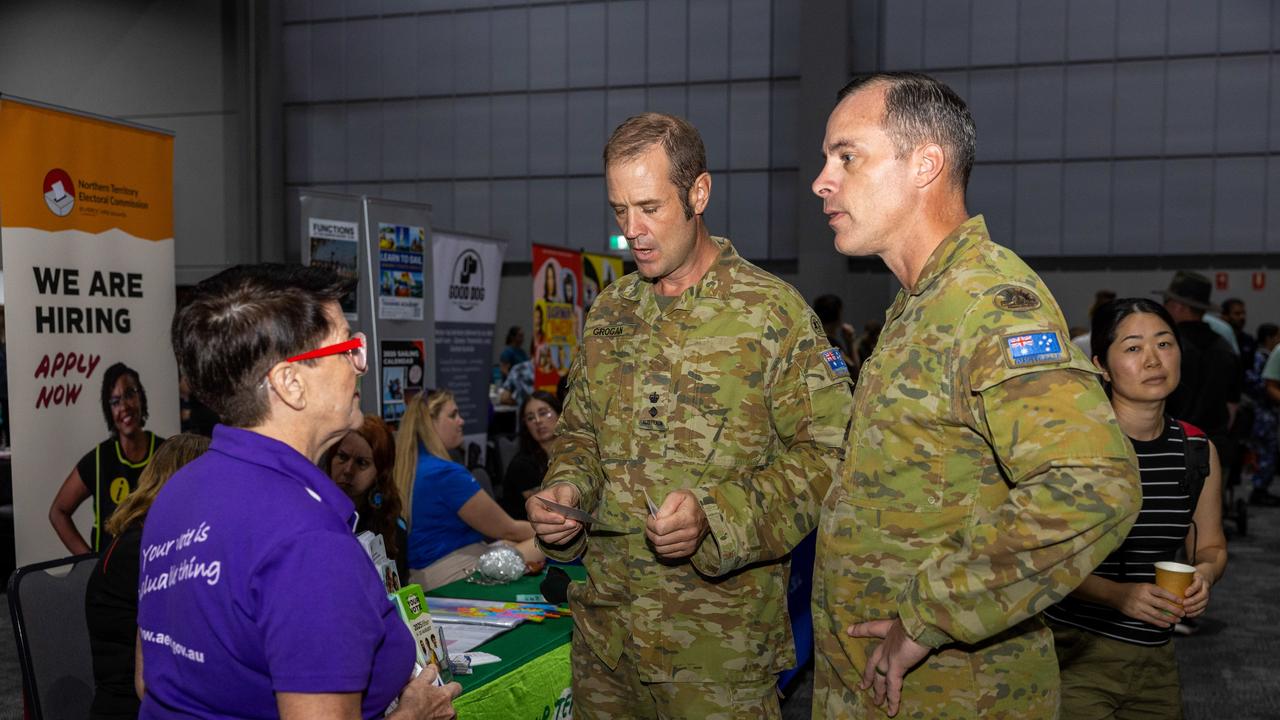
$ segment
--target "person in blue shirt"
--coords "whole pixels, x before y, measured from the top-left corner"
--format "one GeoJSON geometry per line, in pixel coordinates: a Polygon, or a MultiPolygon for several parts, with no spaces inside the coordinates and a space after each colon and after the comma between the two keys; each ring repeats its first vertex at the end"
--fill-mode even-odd
{"type": "Polygon", "coordinates": [[[513,366],[523,362],[527,362],[530,358],[523,348],[526,337],[521,326],[511,326],[508,331],[505,342],[506,346],[502,351],[499,357],[499,366],[502,377],[499,382],[507,377],[513,366]]]}
{"type": "Polygon", "coordinates": [[[453,395],[447,391],[433,391],[416,397],[407,404],[396,439],[395,483],[404,502],[402,514],[409,526],[409,581],[429,590],[467,576],[474,568],[479,557],[491,548],[488,540],[506,541],[520,552],[531,570],[540,569],[546,559],[533,543],[534,533],[529,522],[513,520],[479,484],[464,467],[448,459],[449,451],[462,446],[464,424],[453,395]]]}

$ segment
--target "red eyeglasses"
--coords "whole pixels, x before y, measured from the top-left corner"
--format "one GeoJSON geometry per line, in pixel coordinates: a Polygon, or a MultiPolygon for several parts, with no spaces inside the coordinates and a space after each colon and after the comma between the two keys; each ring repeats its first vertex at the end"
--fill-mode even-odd
{"type": "Polygon", "coordinates": [[[364,375],[367,370],[367,347],[366,336],[360,332],[356,332],[349,340],[315,349],[292,357],[286,358],[286,362],[295,362],[316,359],[332,355],[345,354],[358,375],[364,375]]]}

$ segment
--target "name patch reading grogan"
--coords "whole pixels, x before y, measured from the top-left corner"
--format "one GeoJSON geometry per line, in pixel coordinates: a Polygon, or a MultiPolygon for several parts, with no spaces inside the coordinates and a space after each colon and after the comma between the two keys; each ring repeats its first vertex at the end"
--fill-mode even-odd
{"type": "Polygon", "coordinates": [[[608,338],[628,336],[633,335],[635,330],[635,325],[631,324],[620,324],[597,327],[590,330],[590,335],[594,337],[608,338]]]}

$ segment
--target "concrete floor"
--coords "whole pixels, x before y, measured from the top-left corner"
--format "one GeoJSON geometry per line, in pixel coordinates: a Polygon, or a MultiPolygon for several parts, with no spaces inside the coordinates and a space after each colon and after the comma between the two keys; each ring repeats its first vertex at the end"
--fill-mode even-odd
{"type": "MultiPolygon", "coordinates": [[[[1196,635],[1176,639],[1186,720],[1207,720],[1228,717],[1238,720],[1273,720],[1280,717],[1280,615],[1280,508],[1250,508],[1249,537],[1232,537],[1229,546],[1230,560],[1226,576],[1213,590],[1210,607],[1196,635]]],[[[11,625],[0,621],[0,720],[21,718],[21,680],[11,625]]],[[[810,718],[812,673],[808,671],[800,677],[783,703],[783,717],[789,720],[810,718]]]]}

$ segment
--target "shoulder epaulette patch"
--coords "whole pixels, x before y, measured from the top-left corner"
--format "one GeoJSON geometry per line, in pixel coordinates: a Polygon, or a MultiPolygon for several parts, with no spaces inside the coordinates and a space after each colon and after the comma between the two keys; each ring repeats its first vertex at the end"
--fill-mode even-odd
{"type": "Polygon", "coordinates": [[[816,335],[821,338],[825,336],[825,332],[823,327],[816,314],[810,313],[811,327],[816,335]]]}
{"type": "Polygon", "coordinates": [[[1062,362],[1068,357],[1062,346],[1058,333],[1050,331],[1004,335],[1006,358],[1011,366],[1018,367],[1062,362]]]}
{"type": "Polygon", "coordinates": [[[994,303],[998,309],[1010,311],[1022,311],[1033,310],[1041,306],[1041,302],[1038,296],[1031,290],[1016,286],[1004,286],[994,295],[994,303]]]}

